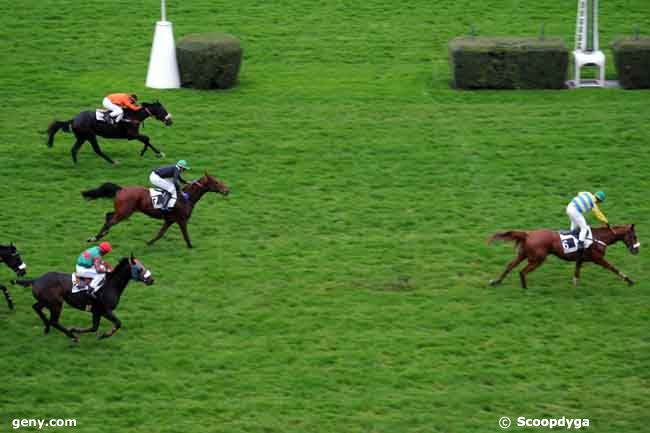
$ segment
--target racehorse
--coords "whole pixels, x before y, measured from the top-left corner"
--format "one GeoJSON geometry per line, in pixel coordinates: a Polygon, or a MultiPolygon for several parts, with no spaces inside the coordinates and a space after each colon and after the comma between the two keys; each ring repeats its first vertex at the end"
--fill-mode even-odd
{"type": "Polygon", "coordinates": [[[94,199],[102,197],[107,198],[114,197],[114,212],[108,212],[105,216],[105,223],[96,236],[89,238],[87,242],[94,242],[104,237],[111,227],[128,218],[137,210],[153,218],[165,220],[158,234],[147,245],[151,245],[163,236],[170,226],[174,223],[178,224],[188,248],[193,248],[187,231],[187,223],[191,216],[194,207],[206,192],[212,192],[219,193],[225,196],[229,195],[229,188],[221,181],[206,172],[201,178],[188,184],[183,187],[183,191],[188,197],[184,201],[180,195],[174,207],[165,212],[153,207],[151,196],[148,188],[140,187],[123,187],[110,183],[106,183],[95,189],[82,192],[83,196],[88,199],[94,199]]]}
{"type": "Polygon", "coordinates": [[[111,336],[121,328],[121,321],[115,316],[114,311],[118,306],[122,293],[131,279],[150,285],[154,282],[151,272],[144,267],[141,262],[132,256],[128,258],[122,258],[113,271],[107,274],[104,284],[96,293],[96,299],[91,298],[86,291],[72,293],[72,278],[71,273],[49,272],[36,279],[11,281],[12,283],[31,288],[34,296],[37,301],[32,307],[44,323],[44,333],[48,334],[51,326],[61,331],[74,342],[78,342],[77,333],[96,332],[99,326],[101,317],[105,317],[112,322],[114,326],[111,330],[100,335],[99,338],[106,338],[111,336]],[[66,328],[60,324],[59,319],[63,304],[63,300],[75,308],[84,311],[89,304],[93,315],[93,323],[91,328],[66,328]],[[43,308],[47,308],[51,312],[49,321],[43,312],[43,308]]]}
{"type": "MultiPolygon", "coordinates": [[[[8,246],[4,246],[0,245],[0,262],[4,262],[8,266],[19,276],[22,276],[26,274],[26,266],[13,243],[8,246]]],[[[0,288],[5,296],[9,309],[13,310],[14,306],[12,298],[8,290],[4,285],[0,284],[0,288]]]]}
{"type": "Polygon", "coordinates": [[[65,132],[73,132],[76,140],[71,150],[73,162],[77,164],[77,155],[84,141],[90,141],[94,152],[112,164],[116,163],[108,155],[104,154],[99,146],[96,136],[98,135],[106,138],[117,139],[137,140],[145,144],[139,155],[144,156],[145,151],[150,147],[159,158],[165,155],[151,144],[148,136],[140,134],[139,129],[141,123],[151,115],[168,126],[172,124],[172,117],[160,102],[156,101],[152,103],[141,103],[142,109],[135,111],[128,108],[124,108],[124,119],[116,124],[109,124],[104,121],[97,121],[95,110],[81,112],[71,120],[65,121],[54,120],[47,128],[48,138],[47,145],[52,148],[54,140],[54,136],[61,128],[65,132]]]}
{"type": "MultiPolygon", "coordinates": [[[[576,253],[565,254],[559,234],[554,231],[541,229],[532,231],[510,231],[498,233],[489,238],[489,243],[497,241],[513,241],[518,249],[518,255],[512,262],[508,264],[505,270],[498,279],[490,281],[491,286],[499,285],[508,274],[520,263],[525,259],[528,259],[528,264],[520,273],[521,287],[526,289],[526,275],[540,266],[550,253],[566,261],[576,261],[576,253]]],[[[584,251],[583,260],[576,265],[573,283],[577,286],[580,276],[580,269],[583,262],[591,261],[615,273],[630,285],[635,284],[632,280],[605,260],[606,247],[619,241],[623,241],[632,254],[638,254],[640,245],[637,239],[634,223],[620,226],[593,228],[592,233],[594,242],[591,248],[584,251]]]]}

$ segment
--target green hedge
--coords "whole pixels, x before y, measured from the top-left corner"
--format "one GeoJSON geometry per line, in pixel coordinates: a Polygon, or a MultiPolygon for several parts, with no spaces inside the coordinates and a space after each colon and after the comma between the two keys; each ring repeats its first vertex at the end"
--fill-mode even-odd
{"type": "Polygon", "coordinates": [[[178,40],[177,47],[177,57],[180,71],[181,85],[185,87],[191,87],[203,89],[217,88],[224,89],[232,87],[236,84],[241,65],[243,52],[239,40],[229,34],[214,33],[189,34],[178,40]]]}
{"type": "Polygon", "coordinates": [[[628,89],[650,88],[650,38],[623,38],[615,41],[612,47],[619,81],[622,87],[628,89]]]}
{"type": "Polygon", "coordinates": [[[507,38],[463,37],[454,39],[449,44],[449,55],[453,87],[467,89],[560,89],[566,87],[569,59],[569,52],[561,38],[507,38]]]}

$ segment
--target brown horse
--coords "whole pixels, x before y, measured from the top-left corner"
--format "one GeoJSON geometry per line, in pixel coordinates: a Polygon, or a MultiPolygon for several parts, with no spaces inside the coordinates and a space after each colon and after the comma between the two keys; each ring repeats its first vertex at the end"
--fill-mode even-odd
{"type": "Polygon", "coordinates": [[[154,280],[150,272],[132,254],[130,258],[122,258],[113,271],[107,274],[105,282],[95,295],[95,299],[90,298],[86,291],[72,293],[72,280],[71,273],[49,272],[36,279],[11,281],[25,287],[31,287],[33,295],[37,301],[32,307],[44,323],[44,333],[48,334],[51,326],[61,331],[74,342],[78,342],[77,333],[94,332],[98,329],[102,316],[114,323],[112,330],[101,335],[100,338],[106,338],[112,336],[121,326],[120,320],[115,316],[114,311],[118,305],[122,294],[130,280],[140,281],[147,285],[153,284],[154,280]],[[59,319],[63,306],[63,300],[76,309],[85,310],[89,304],[93,315],[93,324],[91,328],[67,328],[60,324],[59,319]],[[48,320],[43,312],[43,308],[47,308],[51,312],[48,320]]]}
{"type": "Polygon", "coordinates": [[[96,236],[89,238],[87,242],[94,242],[104,237],[111,227],[128,218],[137,210],[153,218],[165,220],[158,234],[147,243],[151,245],[163,236],[172,224],[177,223],[189,249],[192,247],[187,230],[187,225],[195,205],[206,192],[212,192],[219,193],[225,196],[229,195],[229,188],[221,181],[205,172],[203,177],[183,187],[183,192],[188,196],[186,201],[179,195],[176,205],[168,211],[164,212],[153,207],[151,196],[148,188],[140,187],[127,187],[123,188],[117,185],[108,183],[102,185],[98,188],[82,192],[83,196],[88,199],[114,197],[114,212],[108,212],[105,216],[105,223],[96,236]]]}
{"type": "MultiPolygon", "coordinates": [[[[490,282],[492,286],[499,285],[508,274],[520,263],[525,259],[528,259],[528,264],[520,273],[521,287],[526,288],[526,275],[540,266],[550,253],[566,261],[576,261],[576,253],[565,254],[558,232],[542,229],[531,231],[510,231],[498,233],[489,238],[489,243],[497,241],[508,241],[515,242],[518,252],[517,256],[506,268],[499,278],[490,282]]],[[[578,284],[582,262],[591,261],[615,273],[626,281],[631,286],[634,282],[604,259],[606,247],[619,241],[623,241],[632,254],[638,254],[640,245],[636,236],[634,224],[620,226],[593,228],[592,233],[594,242],[590,248],[585,251],[582,261],[577,263],[573,280],[574,284],[578,284]]]]}

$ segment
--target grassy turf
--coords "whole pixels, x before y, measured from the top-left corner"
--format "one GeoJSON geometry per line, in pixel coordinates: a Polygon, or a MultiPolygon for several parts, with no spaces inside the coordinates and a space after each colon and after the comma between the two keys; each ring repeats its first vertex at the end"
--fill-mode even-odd
{"type": "MultiPolygon", "coordinates": [[[[125,328],[113,338],[99,342],[87,335],[74,349],[58,331],[44,337],[27,290],[11,287],[18,309],[10,314],[0,302],[0,431],[9,431],[14,418],[77,418],[77,432],[497,432],[500,416],[590,418],[593,432],[646,432],[650,376],[647,258],[630,256],[621,244],[609,250],[609,259],[639,283],[629,288],[614,275],[588,265],[579,290],[570,285],[571,266],[553,259],[529,277],[529,291],[518,289],[516,273],[496,290],[485,286],[514,255],[509,246],[486,247],[488,235],[507,228],[566,227],[565,205],[578,190],[605,189],[609,198],[603,209],[613,223],[636,223],[640,241],[648,240],[649,96],[646,91],[460,92],[448,88],[447,41],[474,26],[484,35],[534,35],[545,22],[547,34],[564,36],[571,45],[575,22],[575,2],[467,1],[230,2],[200,0],[168,5],[176,36],[199,31],[226,31],[239,37],[246,52],[239,86],[227,92],[157,91],[143,87],[158,1],[82,3],[70,0],[0,0],[1,77],[0,152],[0,242],[16,241],[33,277],[50,270],[70,270],[87,237],[98,230],[110,202],[82,202],[79,191],[109,180],[122,184],[145,184],[151,168],[185,157],[199,174],[206,168],[231,186],[231,197],[205,196],[188,227],[196,249],[186,250],[176,226],[153,248],[144,246],[161,224],[139,214],[112,229],[113,261],[134,251],[153,272],[158,282],[150,288],[131,284],[117,313],[125,328]],[[121,164],[111,168],[85,145],[76,168],[70,162],[71,135],[59,134],[53,149],[46,149],[42,132],[53,117],[63,120],[99,104],[104,93],[134,90],[144,101],[160,98],[176,119],[171,129],[150,120],[143,131],[169,155],[165,160],[138,156],[139,144],[100,140],[101,146],[121,164]]],[[[609,0],[601,5],[601,43],[604,47],[636,25],[650,29],[650,9],[644,0],[609,0]]],[[[69,326],[86,325],[91,317],[65,308],[61,322],[69,326]]],[[[12,278],[9,269],[1,267],[0,282],[12,278]]],[[[608,78],[616,77],[609,50],[608,78]]]]}

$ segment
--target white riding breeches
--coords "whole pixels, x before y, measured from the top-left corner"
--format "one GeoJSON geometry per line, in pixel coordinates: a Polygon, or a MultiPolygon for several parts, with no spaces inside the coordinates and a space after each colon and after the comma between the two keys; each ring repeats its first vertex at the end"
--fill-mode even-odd
{"type": "Polygon", "coordinates": [[[584,242],[589,228],[585,219],[583,215],[572,202],[566,207],[566,212],[570,220],[571,224],[571,231],[574,231],[577,227],[580,230],[579,235],[579,241],[584,242]]]}
{"type": "Polygon", "coordinates": [[[105,278],[105,274],[101,273],[98,273],[94,267],[88,268],[78,265],[76,265],[75,272],[77,276],[82,278],[91,279],[90,286],[91,288],[96,289],[99,282],[105,278]]]}
{"type": "Polygon", "coordinates": [[[153,171],[150,175],[150,182],[154,185],[170,193],[173,198],[177,199],[176,187],[175,187],[174,183],[166,179],[159,176],[153,171]]]}
{"type": "Polygon", "coordinates": [[[124,113],[123,109],[119,106],[115,104],[107,97],[106,96],[103,100],[103,104],[104,108],[105,108],[111,111],[111,112],[110,116],[115,119],[116,122],[119,122],[123,117],[124,113]]]}

